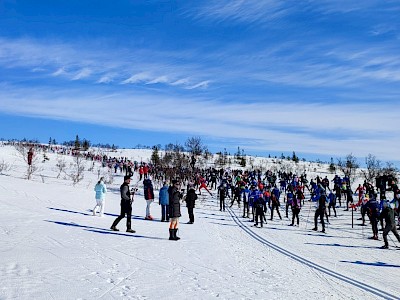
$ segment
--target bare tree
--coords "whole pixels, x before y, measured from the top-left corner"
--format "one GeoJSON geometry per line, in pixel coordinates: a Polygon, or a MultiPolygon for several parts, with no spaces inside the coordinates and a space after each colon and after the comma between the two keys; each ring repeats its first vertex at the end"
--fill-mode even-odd
{"type": "Polygon", "coordinates": [[[80,154],[78,154],[74,157],[74,161],[70,164],[71,168],[70,173],[68,173],[68,177],[72,180],[73,184],[74,185],[75,185],[84,179],[85,161],[84,157],[80,154]]]}
{"type": "Polygon", "coordinates": [[[345,159],[346,160],[338,159],[338,163],[337,165],[339,169],[340,170],[348,177],[351,183],[356,179],[357,171],[359,169],[359,165],[356,158],[353,154],[348,154],[345,159]]]}
{"type": "Polygon", "coordinates": [[[12,169],[11,164],[4,161],[4,159],[2,159],[2,161],[0,163],[0,174],[3,174],[3,172],[7,172],[11,170],[12,169]]]}
{"type": "Polygon", "coordinates": [[[366,170],[361,170],[361,173],[364,179],[368,182],[374,182],[372,181],[383,173],[381,161],[377,159],[374,155],[370,154],[366,157],[365,161],[366,163],[366,170]]]}
{"type": "Polygon", "coordinates": [[[191,137],[186,140],[185,144],[187,151],[191,153],[191,155],[201,155],[207,148],[204,146],[202,141],[200,137],[191,137]]]}
{"type": "Polygon", "coordinates": [[[40,169],[38,165],[40,159],[38,153],[41,150],[38,148],[34,149],[33,145],[29,145],[24,143],[17,143],[13,146],[17,152],[17,156],[18,156],[23,159],[27,166],[27,170],[26,175],[28,180],[30,180],[33,174],[39,171],[40,169]]]}
{"type": "Polygon", "coordinates": [[[63,172],[64,174],[67,167],[67,164],[64,157],[59,157],[58,156],[57,161],[56,167],[58,172],[57,178],[59,178],[60,177],[63,172]]]}

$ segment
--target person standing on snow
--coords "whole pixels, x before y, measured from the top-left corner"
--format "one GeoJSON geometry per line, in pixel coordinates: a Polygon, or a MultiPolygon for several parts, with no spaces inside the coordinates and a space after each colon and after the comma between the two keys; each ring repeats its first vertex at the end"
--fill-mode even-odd
{"type": "Polygon", "coordinates": [[[169,240],[178,240],[181,238],[177,236],[177,234],[179,223],[179,217],[181,217],[180,204],[180,200],[181,200],[183,196],[179,189],[180,188],[180,184],[178,180],[173,180],[172,182],[172,186],[169,190],[169,197],[170,203],[169,207],[170,211],[169,212],[170,220],[169,231],[170,237],[169,235],[169,240]]]}
{"type": "Polygon", "coordinates": [[[153,185],[151,179],[147,178],[143,180],[144,190],[144,197],[146,201],[146,214],[145,219],[148,220],[153,220],[153,218],[150,213],[150,206],[153,201],[154,203],[154,194],[153,185]]]}
{"type": "Polygon", "coordinates": [[[120,207],[121,205],[121,211],[120,215],[116,218],[111,227],[111,230],[115,231],[119,231],[116,227],[121,220],[125,217],[125,213],[127,216],[127,228],[126,232],[135,233],[135,232],[136,231],[131,229],[131,225],[132,205],[134,192],[132,195],[129,186],[131,179],[129,176],[124,176],[124,183],[120,186],[121,202],[120,207]]]}
{"type": "Polygon", "coordinates": [[[188,191],[185,199],[186,203],[186,206],[188,210],[189,220],[188,224],[193,224],[194,222],[194,212],[195,202],[197,199],[198,198],[196,193],[194,187],[190,187],[188,191]]]}
{"type": "Polygon", "coordinates": [[[101,177],[97,184],[96,184],[94,188],[95,194],[96,205],[93,210],[93,216],[96,216],[97,208],[99,208],[99,216],[103,218],[105,206],[105,194],[107,193],[107,189],[105,184],[104,183],[104,179],[105,178],[101,177]]]}
{"type": "Polygon", "coordinates": [[[258,219],[260,219],[260,226],[263,227],[264,215],[267,209],[265,199],[264,201],[263,194],[259,194],[261,195],[255,200],[253,204],[255,209],[255,222],[254,226],[257,227],[258,225],[258,219]]]}
{"type": "Polygon", "coordinates": [[[311,230],[317,231],[318,229],[318,218],[319,216],[322,225],[322,229],[321,232],[325,233],[325,227],[324,218],[326,207],[326,197],[323,193],[321,196],[320,194],[318,201],[318,205],[317,209],[315,213],[314,219],[315,227],[311,230]]]}
{"type": "Polygon", "coordinates": [[[225,211],[225,199],[228,195],[229,198],[229,195],[226,188],[226,183],[223,183],[218,189],[218,194],[220,202],[220,211],[225,211]]]}
{"type": "Polygon", "coordinates": [[[161,205],[161,222],[168,221],[169,221],[169,195],[168,191],[169,187],[167,183],[168,182],[164,182],[162,187],[159,192],[159,205],[161,205]]]}

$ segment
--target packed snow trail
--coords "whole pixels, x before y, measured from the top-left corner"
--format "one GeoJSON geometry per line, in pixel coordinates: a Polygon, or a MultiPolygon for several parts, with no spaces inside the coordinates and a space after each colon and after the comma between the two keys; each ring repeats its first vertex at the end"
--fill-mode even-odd
{"type": "Polygon", "coordinates": [[[314,269],[328,275],[364,290],[369,292],[376,296],[386,299],[396,300],[400,297],[391,294],[372,286],[341,274],[329,269],[319,265],[307,259],[301,257],[275,244],[270,242],[256,233],[243,223],[243,222],[228,205],[227,209],[235,223],[249,235],[254,239],[263,244],[296,261],[314,269]]]}

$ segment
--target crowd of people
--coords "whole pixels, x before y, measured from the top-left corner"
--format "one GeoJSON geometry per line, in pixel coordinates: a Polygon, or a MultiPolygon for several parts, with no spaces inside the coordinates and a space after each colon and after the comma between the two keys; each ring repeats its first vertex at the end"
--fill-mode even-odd
{"type": "MultiPolygon", "coordinates": [[[[268,172],[216,169],[212,168],[201,170],[193,170],[192,173],[181,170],[168,182],[164,170],[153,168],[148,164],[148,172],[146,176],[139,171],[142,166],[137,169],[139,181],[143,181],[144,197],[146,201],[146,210],[145,219],[153,220],[150,211],[150,204],[154,201],[153,176],[164,181],[159,191],[159,203],[161,207],[161,222],[169,222],[170,240],[178,240],[177,231],[181,214],[180,203],[186,202],[190,224],[194,224],[194,211],[195,203],[204,188],[211,197],[217,196],[220,211],[225,211],[227,206],[231,207],[235,205],[243,212],[242,217],[251,219],[256,227],[263,227],[267,222],[267,215],[269,211],[269,220],[273,220],[275,213],[282,220],[281,209],[283,207],[286,218],[291,214],[289,226],[299,226],[301,210],[307,201],[315,202],[314,225],[313,230],[317,231],[320,223],[322,233],[326,232],[325,222],[329,222],[332,210],[333,216],[337,218],[337,208],[342,207],[342,198],[345,205],[344,211],[351,210],[355,211],[360,210],[362,225],[366,226],[366,217],[368,217],[372,230],[371,239],[378,239],[379,223],[383,232],[384,248],[389,248],[387,236],[391,231],[400,243],[400,238],[397,231],[399,210],[400,194],[395,178],[386,179],[387,188],[382,188],[382,180],[378,181],[381,185],[376,186],[366,181],[358,185],[354,192],[351,187],[351,183],[348,176],[341,177],[337,175],[331,180],[318,176],[309,181],[306,174],[297,175],[292,173],[266,171],[268,172]],[[394,199],[387,199],[386,195],[390,191],[394,199]],[[354,196],[359,197],[354,201],[354,196]]],[[[121,188],[121,214],[115,221],[111,228],[116,231],[116,226],[126,213],[129,219],[132,208],[124,202],[131,203],[135,191],[126,188],[127,181],[134,174],[128,172],[121,188]]],[[[127,231],[132,231],[129,224],[127,231]]]]}

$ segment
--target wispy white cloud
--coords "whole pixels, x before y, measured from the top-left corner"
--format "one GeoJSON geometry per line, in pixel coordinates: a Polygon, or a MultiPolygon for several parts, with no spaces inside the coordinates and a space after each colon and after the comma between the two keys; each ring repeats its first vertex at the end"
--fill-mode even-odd
{"type": "Polygon", "coordinates": [[[89,77],[92,73],[92,71],[88,68],[83,68],[83,69],[79,71],[76,75],[72,77],[72,80],[78,80],[89,77]]]}
{"type": "Polygon", "coordinates": [[[358,156],[365,156],[370,152],[386,160],[397,160],[397,150],[400,146],[398,135],[398,113],[400,109],[400,102],[389,109],[379,104],[365,107],[354,104],[329,105],[317,103],[303,103],[297,106],[292,103],[227,103],[216,101],[158,95],[142,95],[116,94],[106,97],[102,94],[79,90],[50,92],[45,90],[15,90],[4,85],[0,97],[5,100],[0,103],[0,111],[5,113],[56,119],[63,119],[119,127],[172,133],[176,132],[202,135],[222,140],[240,139],[248,150],[293,151],[330,155],[335,157],[352,153],[358,156]],[[120,107],[124,107],[124,114],[120,115],[120,107]],[[150,115],[153,121],[147,122],[150,115]],[[139,106],[141,114],[136,113],[139,106]],[[118,118],[113,117],[117,114],[118,118]]]}
{"type": "Polygon", "coordinates": [[[203,81],[199,83],[191,86],[187,86],[186,89],[192,90],[191,89],[203,88],[207,88],[210,82],[211,81],[203,81]]]}
{"type": "Polygon", "coordinates": [[[66,75],[67,73],[64,67],[62,67],[56,70],[56,71],[52,73],[52,76],[55,76],[66,75]]]}
{"type": "Polygon", "coordinates": [[[289,7],[285,5],[285,1],[277,0],[219,0],[221,1],[205,2],[199,7],[195,7],[198,11],[189,13],[196,18],[205,19],[212,19],[218,21],[229,21],[233,20],[238,22],[253,23],[255,22],[260,23],[265,23],[287,14],[289,7]]]}

